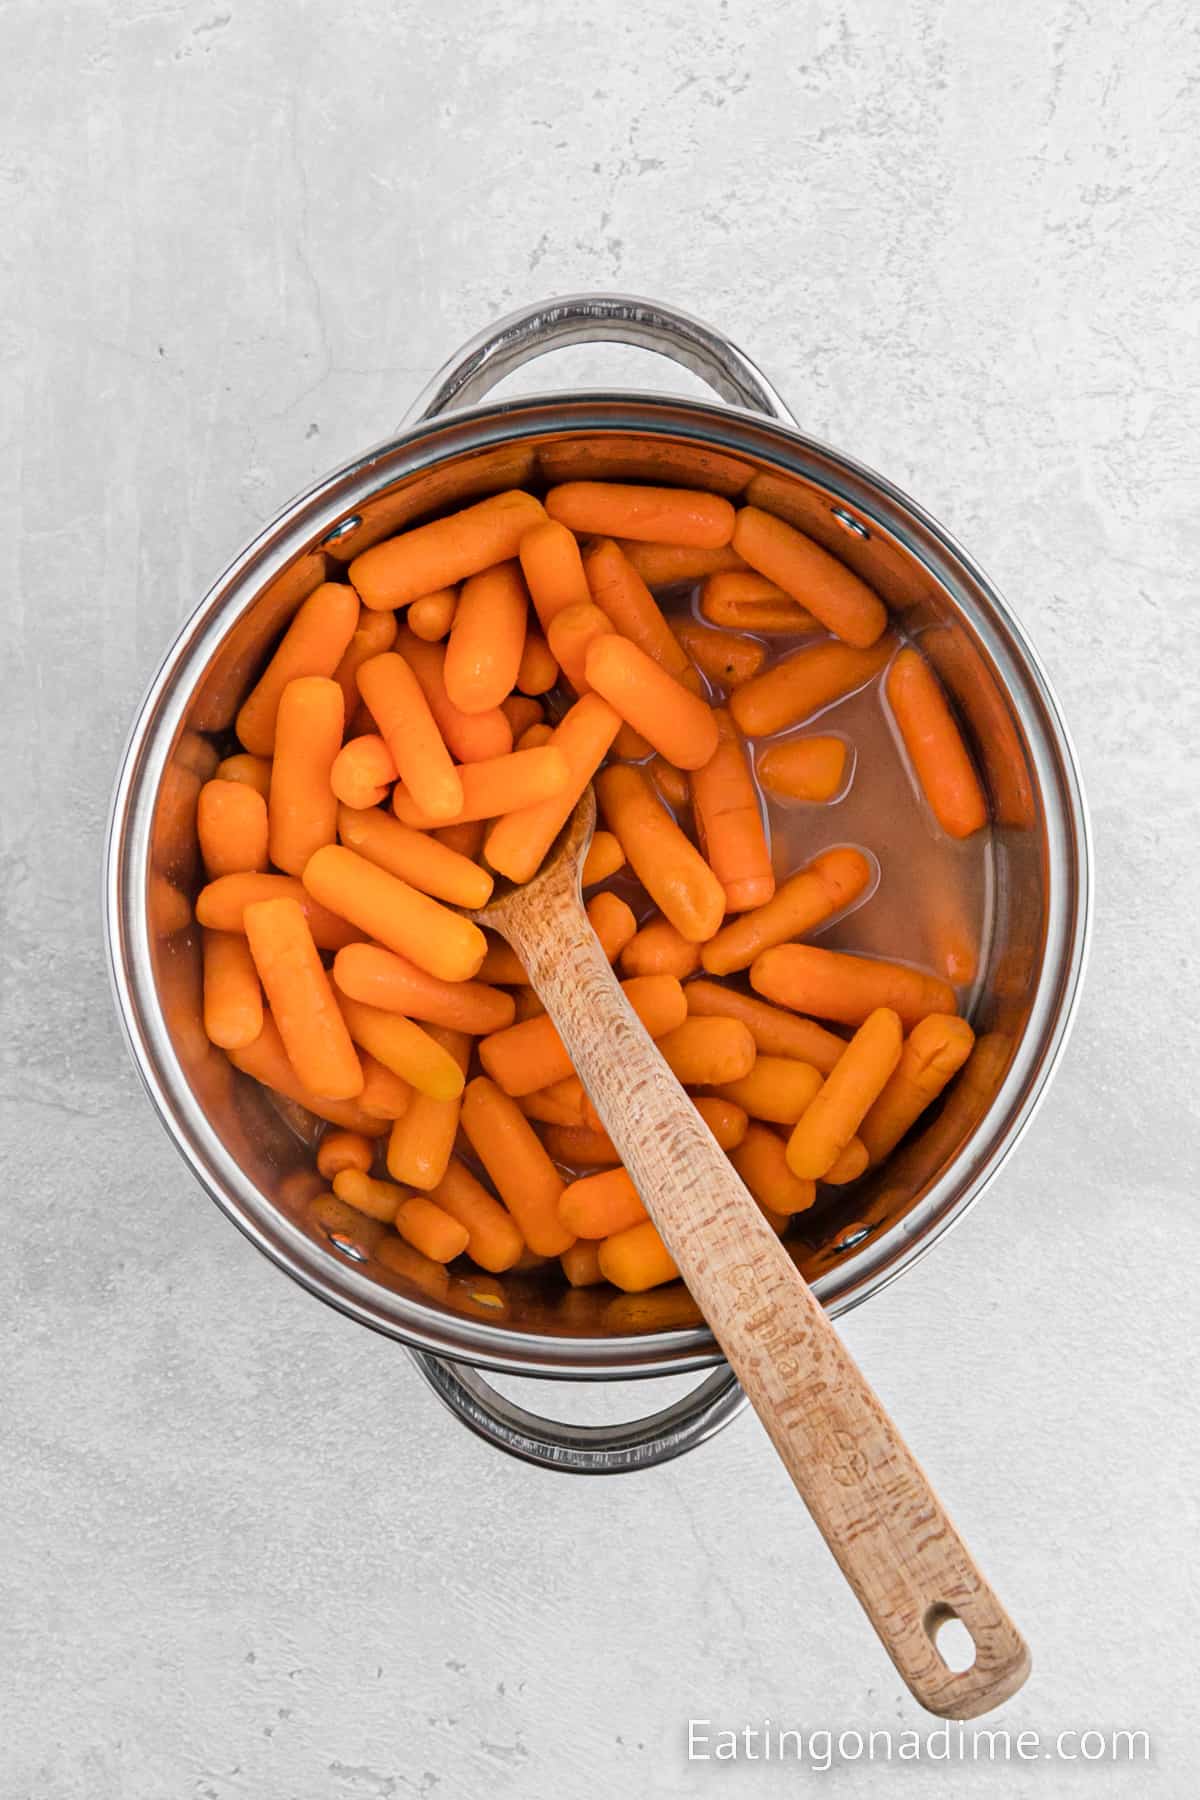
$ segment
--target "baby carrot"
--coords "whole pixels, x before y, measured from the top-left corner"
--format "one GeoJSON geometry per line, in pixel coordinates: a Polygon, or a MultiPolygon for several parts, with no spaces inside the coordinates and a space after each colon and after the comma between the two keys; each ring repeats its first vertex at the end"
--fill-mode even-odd
{"type": "Polygon", "coordinates": [[[203,862],[210,881],[228,875],[267,870],[269,862],[268,839],[268,811],[264,796],[253,786],[247,783],[219,778],[207,782],[200,788],[196,804],[196,827],[203,862]]]}
{"type": "Polygon", "coordinates": [[[587,693],[586,660],[591,644],[598,639],[611,634],[612,626],[602,610],[589,601],[565,607],[556,613],[549,626],[547,640],[549,649],[567,681],[577,693],[587,693]]]}
{"type": "Polygon", "coordinates": [[[498,707],[474,715],[463,712],[449,699],[444,682],[445,647],[440,644],[424,642],[408,631],[401,631],[396,646],[415,675],[444,742],[461,765],[506,754],[512,749],[513,733],[504,711],[498,707]]]}
{"type": "Polygon", "coordinates": [[[724,569],[743,569],[745,563],[730,546],[713,549],[703,549],[684,545],[617,539],[618,546],[645,584],[652,588],[692,582],[724,569]]]}
{"type": "Polygon", "coordinates": [[[359,933],[340,916],[316,902],[299,879],[268,873],[246,873],[220,877],[202,889],[196,900],[196,919],[202,925],[218,931],[244,932],[244,908],[255,901],[289,896],[300,904],[319,949],[337,950],[358,939],[359,933]]]}
{"type": "Polygon", "coordinates": [[[363,664],[358,673],[360,688],[397,767],[398,774],[415,801],[434,824],[453,821],[462,809],[462,783],[417,676],[402,655],[390,652],[363,664]]]}
{"type": "Polygon", "coordinates": [[[775,745],[759,757],[757,767],[759,781],[770,792],[778,797],[823,804],[832,799],[842,785],[847,759],[847,745],[842,739],[830,736],[811,736],[775,745]]]}
{"type": "Polygon", "coordinates": [[[682,981],[700,967],[700,947],[684,938],[668,919],[656,915],[637,931],[620,953],[620,967],[627,976],[670,975],[682,981]]]}
{"type": "Polygon", "coordinates": [[[524,1251],[524,1240],[511,1214],[476,1178],[456,1156],[451,1156],[441,1180],[430,1196],[436,1204],[464,1227],[468,1234],[466,1253],[478,1266],[492,1273],[499,1273],[514,1266],[524,1251]]]}
{"type": "Polygon", "coordinates": [[[709,549],[720,548],[730,543],[735,521],[734,508],[722,497],[702,491],[577,480],[550,488],[545,503],[547,514],[578,533],[610,537],[622,536],[639,541],[671,543],[709,549]]]}
{"type": "Polygon", "coordinates": [[[487,944],[478,926],[343,846],[325,846],[308,861],[303,876],[304,885],[313,898],[358,926],[360,930],[430,973],[448,981],[469,979],[478,972],[487,944]]]}
{"type": "Polygon", "coordinates": [[[589,602],[590,596],[578,545],[573,533],[553,519],[534,526],[521,538],[518,553],[526,583],[543,633],[548,634],[554,617],[569,606],[589,602]]]}
{"type": "Polygon", "coordinates": [[[439,827],[430,834],[438,842],[470,861],[477,862],[482,851],[485,826],[484,821],[468,821],[439,827]]]}
{"type": "Polygon", "coordinates": [[[415,1195],[401,1202],[395,1217],[395,1228],[400,1235],[415,1248],[435,1262],[447,1263],[466,1250],[469,1240],[468,1229],[431,1200],[423,1195],[415,1195]]]}
{"type": "Polygon", "coordinates": [[[236,782],[250,787],[257,791],[265,802],[269,790],[270,774],[270,759],[241,752],[223,759],[218,765],[214,773],[214,780],[236,782]]]}
{"type": "Polygon", "coordinates": [[[376,807],[387,798],[390,788],[398,773],[394,760],[383,738],[374,732],[352,739],[344,745],[335,758],[330,771],[330,786],[337,800],[347,807],[360,810],[376,807]]]}
{"type": "Polygon", "coordinates": [[[477,1077],[466,1086],[462,1110],[462,1126],[469,1142],[516,1221],[529,1248],[539,1256],[558,1256],[570,1246],[576,1236],[562,1225],[558,1215],[558,1200],[565,1184],[528,1121],[515,1102],[486,1077],[477,1077]]]}
{"type": "Polygon", "coordinates": [[[895,1070],[861,1122],[858,1131],[872,1164],[880,1162],[892,1151],[919,1116],[937,1098],[971,1053],[975,1035],[965,1020],[949,1014],[930,1014],[913,1026],[895,1070]]]}
{"type": "Polygon", "coordinates": [[[363,663],[392,649],[397,635],[396,617],[391,612],[375,613],[361,607],[356,628],[333,674],[342,690],[346,720],[351,720],[360,702],[357,671],[363,663]]]}
{"type": "Polygon", "coordinates": [[[581,884],[585,889],[606,880],[625,865],[625,856],[616,838],[611,833],[601,829],[596,831],[585,857],[581,877],[581,884]]]}
{"type": "Polygon", "coordinates": [[[548,646],[547,640],[537,631],[527,630],[523,649],[516,677],[516,687],[525,695],[534,696],[548,692],[555,685],[559,672],[558,665],[548,646]]]}
{"type": "Polygon", "coordinates": [[[510,946],[496,935],[489,932],[484,939],[487,946],[484,961],[478,973],[481,981],[487,983],[525,986],[529,984],[529,975],[510,946]]]}
{"type": "Polygon", "coordinates": [[[711,709],[630,640],[611,632],[592,641],[586,653],[585,673],[588,686],[611,704],[616,712],[676,767],[694,770],[708,762],[717,749],[718,731],[711,709]]]}
{"type": "Polygon", "coordinates": [[[411,602],[405,615],[405,622],[409,631],[424,641],[435,642],[444,639],[452,627],[458,603],[458,588],[448,585],[411,602]]]}
{"type": "Polygon", "coordinates": [[[604,769],[596,780],[597,795],[607,824],[617,837],[635,873],[660,910],[689,942],[702,942],[716,934],[725,910],[725,892],[710,868],[659,801],[642,769],[618,764],[604,769]]]}
{"type": "Polygon", "coordinates": [[[595,1131],[585,1126],[548,1124],[543,1134],[543,1140],[549,1153],[556,1162],[578,1167],[586,1167],[590,1165],[615,1165],[620,1163],[620,1157],[607,1133],[595,1131]]]}
{"type": "Polygon", "coordinates": [[[550,1088],[520,1098],[517,1103],[524,1116],[547,1126],[573,1130],[593,1130],[584,1124],[581,1100],[574,1092],[566,1096],[559,1092],[560,1084],[553,1084],[550,1088]]]}
{"type": "Polygon", "coordinates": [[[822,629],[816,618],[774,583],[751,571],[718,573],[707,578],[701,588],[700,609],[703,618],[713,625],[727,630],[752,632],[764,635],[813,633],[822,629]]]}
{"type": "Polygon", "coordinates": [[[333,966],[334,981],[339,991],[351,999],[452,1030],[474,1034],[486,1034],[505,1029],[514,1020],[513,996],[479,981],[439,979],[405,957],[373,944],[357,943],[338,953],[333,966]]]}
{"type": "Polygon", "coordinates": [[[676,1029],[658,1039],[658,1049],[680,1082],[686,1086],[722,1086],[749,1074],[756,1056],[754,1041],[747,1027],[737,1020],[688,1016],[676,1029]]]}
{"type": "Polygon", "coordinates": [[[562,1254],[559,1260],[565,1277],[573,1289],[596,1285],[604,1280],[599,1263],[599,1242],[581,1239],[562,1254]]]}
{"type": "MultiPolygon", "coordinates": [[[[483,1038],[479,1045],[480,1061],[486,1074],[509,1095],[522,1097],[570,1077],[574,1066],[549,1015],[542,1014],[483,1038]]],[[[686,1002],[680,982],[665,976],[648,976],[622,983],[623,993],[651,1037],[659,1037],[681,1025],[686,1017],[686,1002]]]]}
{"type": "Polygon", "coordinates": [[[709,974],[724,975],[747,967],[764,950],[810,932],[862,896],[871,878],[871,866],[859,850],[841,847],[820,854],[804,869],[789,877],[766,904],[729,923],[703,948],[702,961],[709,974]]]}
{"type": "Polygon", "coordinates": [[[751,776],[743,741],[729,713],[723,707],[709,713],[719,732],[717,747],[708,760],[691,771],[690,784],[693,812],[701,850],[724,890],[727,912],[740,912],[765,906],[775,893],[775,879],[758,796],[751,776]]]}
{"type": "Polygon", "coordinates": [[[258,756],[270,756],[274,748],[276,716],[280,697],[287,684],[296,677],[312,675],[332,677],[358,626],[359,603],[352,587],[327,582],[316,589],[301,605],[267,667],[237,714],[236,734],[244,749],[258,756]]]}
{"type": "Polygon", "coordinates": [[[604,1240],[600,1246],[598,1260],[603,1277],[625,1292],[638,1293],[676,1279],[678,1270],[652,1222],[648,1219],[604,1240]]]}
{"type": "Polygon", "coordinates": [[[335,1176],[343,1170],[352,1168],[368,1174],[373,1162],[374,1148],[369,1139],[356,1132],[335,1129],[324,1133],[317,1148],[316,1161],[319,1172],[328,1181],[332,1182],[335,1176]]]}
{"type": "Polygon", "coordinates": [[[335,1174],[332,1183],[334,1194],[346,1204],[367,1216],[385,1224],[393,1224],[399,1207],[408,1197],[408,1190],[398,1187],[392,1182],[372,1177],[355,1167],[347,1167],[335,1174]]]}
{"type": "MultiPolygon", "coordinates": [[[[581,1124],[594,1131],[604,1130],[603,1123],[577,1075],[573,1075],[538,1091],[536,1098],[548,1105],[554,1105],[560,1109],[558,1122],[569,1122],[581,1124]]],[[[536,1096],[527,1096],[522,1102],[523,1107],[525,1102],[536,1096]]]]}
{"type": "MultiPolygon", "coordinates": [[[[555,738],[550,744],[533,749],[513,751],[502,757],[461,765],[458,771],[462,796],[461,804],[450,823],[462,823],[509,814],[552,800],[568,786],[571,769],[555,738]]],[[[411,828],[427,829],[438,823],[407,784],[398,784],[393,793],[392,804],[396,817],[411,828]]]]}
{"type": "Polygon", "coordinates": [[[544,708],[538,700],[515,692],[502,701],[500,709],[502,715],[508,722],[513,743],[517,742],[531,726],[542,723],[545,717],[544,708]]]}
{"type": "Polygon", "coordinates": [[[749,1126],[748,1113],[733,1100],[715,1095],[702,1095],[694,1098],[693,1103],[697,1112],[709,1129],[721,1149],[728,1151],[737,1147],[744,1139],[749,1126]]]}
{"type": "Polygon", "coordinates": [[[580,1238],[592,1239],[606,1238],[646,1219],[646,1210],[628,1173],[621,1167],[576,1179],[564,1188],[558,1203],[559,1216],[565,1227],[580,1238]]]}
{"type": "Polygon", "coordinates": [[[336,1100],[352,1099],[363,1087],[363,1072],[299,902],[286,897],[253,903],[245,908],[244,926],[253,960],[287,1055],[303,1085],[316,1094],[336,1100]]]}
{"type": "Polygon", "coordinates": [[[511,490],[486,499],[449,516],[418,527],[369,548],[349,563],[349,578],[365,605],[374,610],[395,609],[514,557],[524,534],[545,520],[544,507],[532,496],[520,490],[511,490]]]}
{"type": "Polygon", "coordinates": [[[511,560],[477,573],[464,583],[446,649],[443,676],[448,697],[462,712],[473,715],[496,708],[516,684],[525,642],[528,596],[518,562],[511,560]]]}
{"type": "Polygon", "coordinates": [[[545,1006],[531,986],[526,986],[518,989],[513,997],[515,1008],[515,1023],[525,1019],[539,1016],[545,1012],[545,1006]]]}
{"type": "Polygon", "coordinates": [[[769,578],[843,640],[863,649],[873,644],[887,627],[887,610],[872,589],[841,562],[783,520],[756,507],[750,505],[739,509],[732,535],[733,546],[751,567],[769,578]]]}
{"type": "Polygon", "coordinates": [[[725,630],[714,630],[688,619],[672,620],[672,629],[681,646],[701,672],[712,681],[732,689],[742,685],[758,673],[765,659],[766,647],[751,637],[739,636],[725,630]]]}
{"type": "Polygon", "coordinates": [[[268,802],[270,858],[275,866],[298,877],[312,853],[336,838],[337,799],[331,786],[331,771],[341,745],[345,709],[340,687],[330,677],[299,677],[285,686],[277,711],[275,751],[268,802]]]}
{"type": "Polygon", "coordinates": [[[984,793],[948,703],[935,675],[916,650],[905,648],[896,658],[886,677],[886,695],[922,791],[943,830],[956,839],[966,838],[987,824],[988,812],[984,793]]]}
{"type": "Polygon", "coordinates": [[[263,1028],[263,1004],[259,978],[245,937],[241,934],[205,930],[202,935],[203,969],[203,1019],[205,1034],[211,1042],[225,1049],[242,1047],[253,1042],[263,1028]]]}
{"type": "Polygon", "coordinates": [[[546,722],[532,724],[514,745],[517,750],[521,750],[544,747],[553,741],[553,727],[546,722]]]}
{"type": "Polygon", "coordinates": [[[355,809],[342,805],[337,810],[337,834],[343,844],[423,892],[450,904],[474,910],[486,905],[494,886],[491,876],[472,861],[427,834],[407,827],[381,808],[355,809]]]}
{"type": "MultiPolygon", "coordinates": [[[[814,1066],[823,1074],[828,1074],[845,1049],[845,1041],[813,1020],[800,1017],[724,985],[704,980],[689,982],[684,991],[690,1015],[736,1018],[745,1024],[751,1032],[759,1055],[789,1057],[814,1066]]],[[[353,949],[342,954],[356,954],[353,949]]]]}
{"type": "MultiPolygon", "coordinates": [[[[615,711],[598,695],[585,695],[571,707],[556,729],[553,745],[566,759],[570,775],[566,787],[554,796],[501,817],[486,838],[485,855],[492,868],[512,881],[525,882],[534,874],[616,736],[620,721],[615,711]]],[[[545,751],[526,753],[545,755],[545,751]]]]}
{"type": "Polygon", "coordinates": [[[356,1100],[364,1111],[389,1122],[405,1117],[414,1099],[414,1090],[409,1083],[360,1047],[359,1058],[363,1071],[363,1087],[356,1100]]]}
{"type": "Polygon", "coordinates": [[[762,1121],[786,1125],[795,1124],[813,1101],[822,1085],[822,1075],[813,1065],[792,1059],[758,1054],[751,1070],[742,1078],[721,1085],[721,1095],[743,1108],[750,1116],[762,1121]]]}
{"type": "Polygon", "coordinates": [[[437,1100],[455,1100],[463,1091],[464,1075],[457,1056],[427,1030],[401,1015],[351,999],[343,994],[340,1001],[340,1009],[350,1035],[354,1041],[422,1094],[437,1100]]]}
{"type": "Polygon", "coordinates": [[[659,754],[655,754],[648,762],[647,771],[664,800],[676,812],[689,805],[691,796],[687,773],[659,754]]]}
{"type": "Polygon", "coordinates": [[[861,1137],[855,1135],[850,1138],[822,1179],[826,1184],[838,1186],[845,1185],[858,1178],[868,1168],[869,1156],[861,1137]]]}
{"type": "Polygon", "coordinates": [[[611,629],[629,640],[691,691],[700,694],[702,686],[689,656],[676,637],[649,588],[612,540],[605,537],[590,547],[583,561],[592,600],[609,620],[611,629]]]}
{"type": "Polygon", "coordinates": [[[870,1013],[849,1044],[846,1051],[796,1125],[787,1144],[788,1167],[802,1179],[820,1179],[834,1165],[893,1072],[900,1057],[903,1039],[900,1017],[888,1007],[880,1007],[870,1013]]]}
{"type": "Polygon", "coordinates": [[[908,1028],[930,1013],[954,1013],[954,992],[946,983],[910,967],[868,957],[830,951],[811,946],[788,944],[766,950],[751,964],[750,981],[755,990],[768,999],[824,1019],[859,1027],[876,1008],[894,1009],[908,1028]]]}
{"type": "Polygon", "coordinates": [[[886,635],[866,651],[835,641],[824,641],[794,652],[735,691],[730,700],[730,709],[741,730],[748,736],[767,736],[797,725],[867,683],[885,666],[895,648],[895,640],[886,635]]]}
{"type": "Polygon", "coordinates": [[[450,1290],[450,1279],[447,1269],[395,1235],[387,1233],[382,1238],[373,1254],[377,1262],[435,1300],[444,1302],[450,1290]]]}
{"type": "Polygon", "coordinates": [[[388,1128],[386,1121],[369,1114],[355,1101],[337,1101],[313,1094],[300,1080],[287,1055],[275,1021],[267,1011],[259,1037],[243,1047],[226,1049],[226,1053],[233,1066],[259,1083],[328,1122],[371,1139],[383,1136],[388,1128]]]}
{"type": "Polygon", "coordinates": [[[732,1151],[730,1159],[737,1173],[758,1203],[778,1214],[789,1215],[807,1210],[814,1204],[816,1194],[815,1181],[798,1178],[788,1166],[785,1143],[769,1126],[751,1122],[741,1144],[732,1151]]]}
{"type": "MultiPolygon", "coordinates": [[[[405,1114],[393,1124],[387,1152],[387,1167],[393,1178],[416,1189],[426,1191],[436,1188],[444,1176],[458,1131],[461,1106],[461,1094],[441,1098],[418,1091],[405,1114]]],[[[430,1025],[426,1030],[428,1037],[452,1057],[464,1079],[470,1060],[472,1039],[466,1034],[430,1025]]]]}

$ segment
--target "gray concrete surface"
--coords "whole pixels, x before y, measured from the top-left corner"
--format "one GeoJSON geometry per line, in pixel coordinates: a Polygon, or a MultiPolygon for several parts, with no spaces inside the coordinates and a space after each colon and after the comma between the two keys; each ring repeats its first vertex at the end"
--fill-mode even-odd
{"type": "MultiPolygon", "coordinates": [[[[891,473],[969,543],[1026,620],[1066,703],[1092,796],[1100,878],[1095,957],[1075,1041],[1047,1107],[982,1207],[934,1256],[846,1329],[1035,1647],[1036,1674],[999,1719],[1014,1731],[1141,1727],[1154,1734],[1150,1769],[1040,1760],[996,1770],[906,1764],[908,1796],[1194,1793],[1197,1158],[1194,1006],[1197,857],[1197,22],[1185,2],[967,6],[940,0],[631,6],[210,0],[17,1],[0,10],[3,311],[0,506],[8,555],[3,666],[4,1487],[0,1787],[4,1800],[256,1800],[776,1794],[819,1779],[794,1766],[687,1764],[686,1719],[852,1728],[923,1726],[750,1421],[680,1465],[625,1483],[570,1484],[502,1463],[442,1415],[399,1351],[319,1307],[258,1258],[195,1189],[145,1104],[112,1019],[98,928],[98,860],[111,776],[130,713],[165,644],[221,564],[295,489],[383,433],[450,348],[516,302],[594,285],[668,297],[723,326],[772,372],[807,427],[891,473]]],[[[617,352],[560,364],[554,380],[640,373],[617,352]]],[[[829,1778],[844,1797],[874,1791],[889,1771],[852,1761],[829,1778]]],[[[593,1416],[644,1396],[550,1395],[593,1416]]]]}

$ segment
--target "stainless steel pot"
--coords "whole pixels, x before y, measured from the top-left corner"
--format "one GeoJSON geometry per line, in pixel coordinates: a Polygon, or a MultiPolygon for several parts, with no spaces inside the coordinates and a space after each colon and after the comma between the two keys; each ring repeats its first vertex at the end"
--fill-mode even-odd
{"type": "Polygon", "coordinates": [[[551,1289],[534,1277],[461,1279],[438,1301],[307,1222],[305,1206],[316,1185],[302,1119],[288,1119],[205,1042],[199,1026],[199,955],[186,898],[197,886],[194,796],[269,645],[309,591],[369,544],[422,517],[506,487],[595,474],[740,492],[804,529],[871,582],[920,642],[956,699],[986,774],[996,820],[992,933],[974,1018],[984,1039],[945,1107],[895,1159],[844,1197],[805,1216],[795,1259],[834,1315],[862,1302],[920,1257],[984,1190],[1033,1114],[1064,1044],[1080,984],[1088,930],[1090,850],[1085,808],[1072,748],[1050,685],[1025,634],[986,577],[938,524],[882,477],[802,434],[767,380],[727,339],[683,314],[625,296],[576,296],[516,313],[470,342],[432,383],[397,434],[298,497],[231,563],[175,639],[140,708],[119,770],[106,857],[106,924],[117,1003],[137,1066],[165,1126],[198,1179],[241,1231],[296,1280],[341,1311],[407,1344],[434,1390],[474,1431],[509,1452],[546,1466],[601,1473],[647,1466],[691,1448],[734,1416],[743,1398],[688,1296],[678,1286],[640,1297],[551,1289]],[[478,405],[498,380],[557,346],[603,340],[651,349],[702,376],[727,406],[625,391],[545,396],[478,405]],[[686,1399],[636,1423],[586,1429],[539,1418],[497,1394],[480,1369],[562,1378],[636,1377],[716,1368],[686,1399]]]}

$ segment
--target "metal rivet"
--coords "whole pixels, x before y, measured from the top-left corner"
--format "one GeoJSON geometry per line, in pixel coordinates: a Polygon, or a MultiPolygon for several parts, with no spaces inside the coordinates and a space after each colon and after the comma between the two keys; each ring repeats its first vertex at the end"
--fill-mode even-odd
{"type": "Polygon", "coordinates": [[[369,1260],[367,1253],[357,1244],[352,1240],[327,1232],[328,1241],[339,1251],[349,1259],[359,1263],[363,1263],[369,1260]]]}
{"type": "Polygon", "coordinates": [[[871,533],[856,517],[847,510],[841,507],[836,506],[831,509],[832,515],[845,529],[863,540],[869,539],[871,533]]]}
{"type": "Polygon", "coordinates": [[[870,1234],[872,1228],[868,1225],[862,1225],[848,1232],[832,1246],[833,1251],[838,1254],[846,1252],[861,1244],[870,1234]]]}
{"type": "Polygon", "coordinates": [[[342,521],[329,533],[324,541],[326,546],[338,543],[357,529],[363,523],[360,515],[351,515],[342,521]]]}

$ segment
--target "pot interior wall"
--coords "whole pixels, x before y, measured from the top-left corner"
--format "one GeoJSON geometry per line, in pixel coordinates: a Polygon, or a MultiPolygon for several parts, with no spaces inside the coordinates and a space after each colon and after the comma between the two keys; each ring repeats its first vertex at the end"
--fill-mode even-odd
{"type": "MultiPolygon", "coordinates": [[[[918,641],[954,698],[989,789],[995,823],[991,854],[990,937],[984,948],[971,1016],[979,1039],[972,1058],[939,1107],[882,1169],[843,1191],[834,1190],[794,1224],[785,1243],[808,1278],[848,1266],[908,1216],[979,1126],[1025,1027],[1043,956],[1046,858],[1040,798],[1024,732],[995,665],[946,584],[878,521],[825,486],[768,462],[718,453],[682,435],[548,431],[535,439],[460,455],[382,487],[353,513],[360,522],[323,549],[306,548],[258,594],[209,660],[163,774],[153,815],[148,908],[157,994],[182,1072],[229,1150],[264,1197],[333,1258],[350,1258],[366,1278],[426,1306],[528,1333],[591,1337],[662,1331],[698,1323],[698,1312],[680,1283],[644,1296],[615,1295],[609,1288],[569,1290],[557,1274],[452,1277],[444,1293],[423,1292],[367,1256],[363,1243],[330,1240],[309,1220],[308,1203],[325,1188],[312,1164],[315,1123],[301,1111],[276,1102],[206,1043],[201,1026],[199,944],[189,905],[202,880],[194,826],[196,794],[218,757],[237,748],[231,728],[239,703],[304,597],[372,542],[472,499],[516,485],[542,487],[569,478],[604,477],[715,489],[751,501],[800,527],[869,582],[890,605],[898,630],[918,641]]],[[[834,808],[814,823],[813,852],[840,841],[834,808]]]]}

